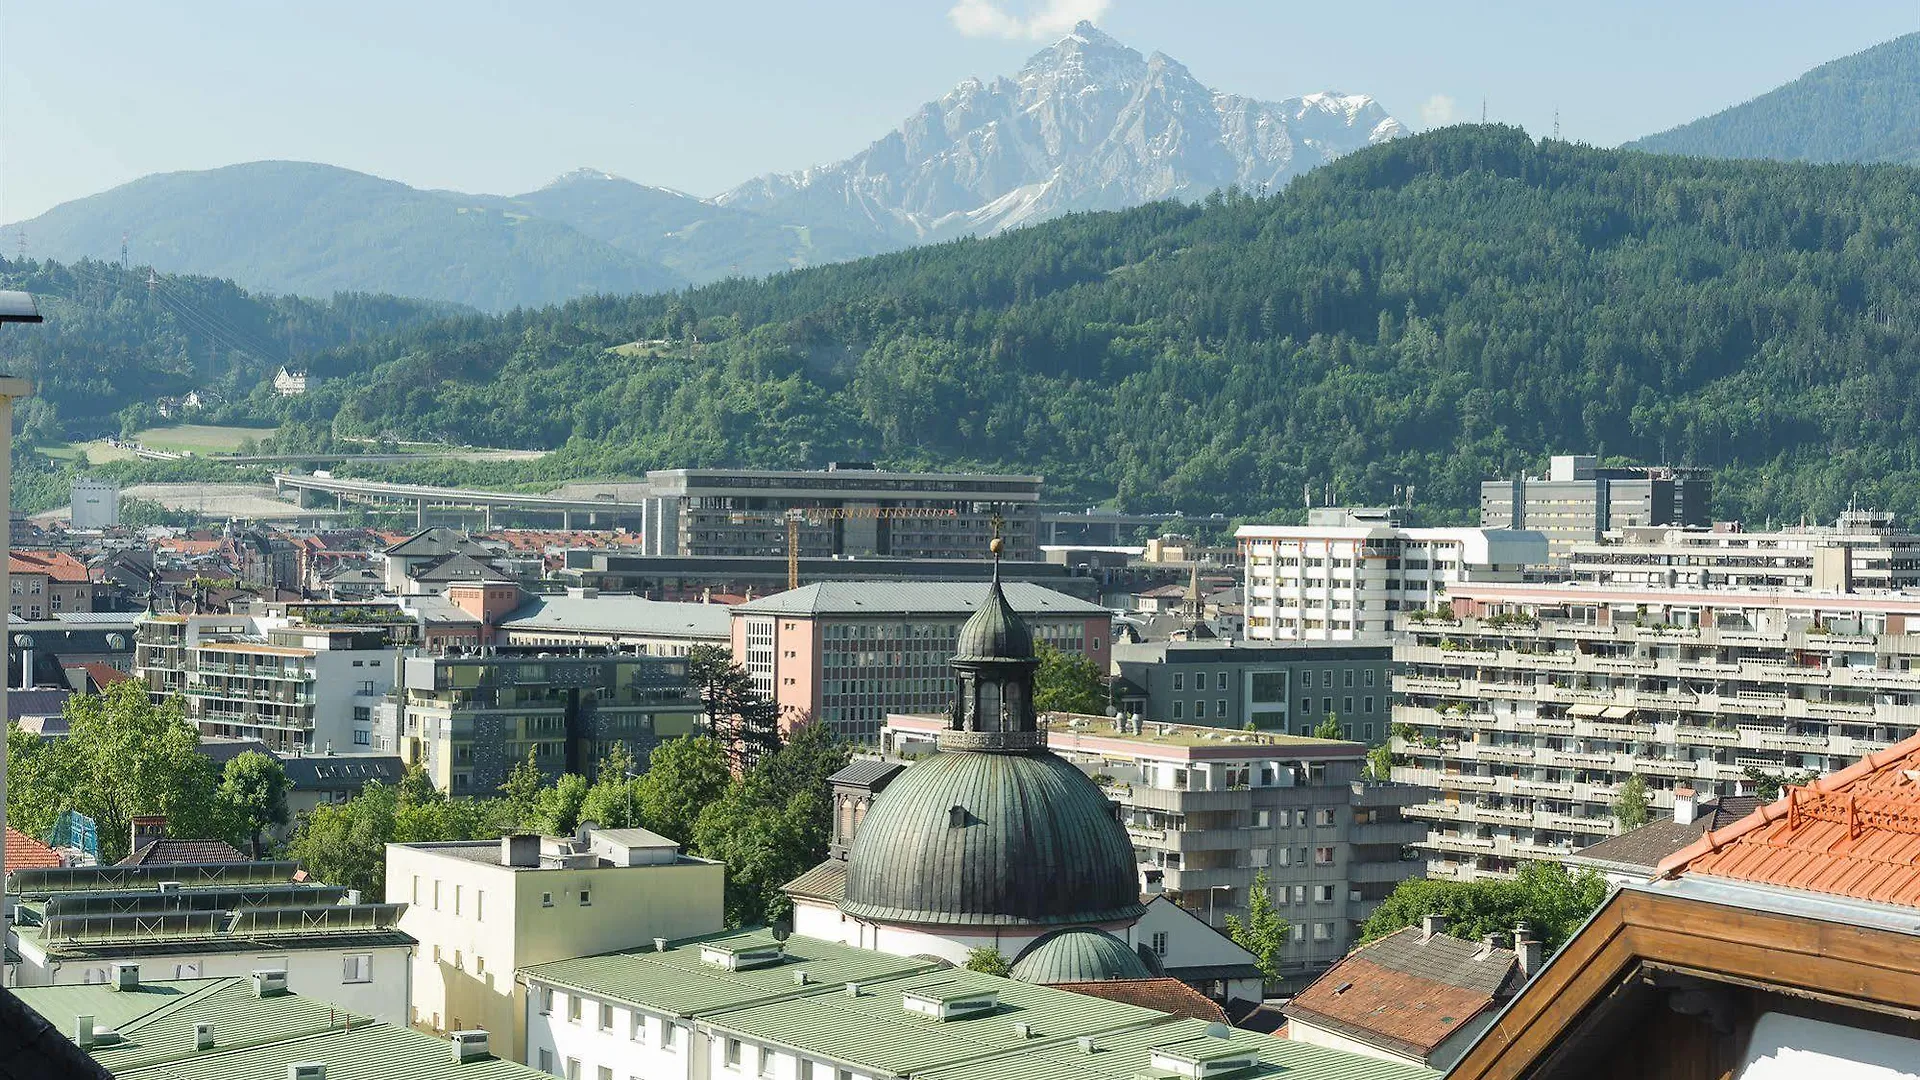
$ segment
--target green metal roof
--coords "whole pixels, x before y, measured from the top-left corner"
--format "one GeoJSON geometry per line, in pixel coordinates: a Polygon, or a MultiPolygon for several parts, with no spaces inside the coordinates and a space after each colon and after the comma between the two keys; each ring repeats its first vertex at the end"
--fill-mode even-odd
{"type": "Polygon", "coordinates": [[[1231,1073],[1233,1080],[1259,1080],[1283,1077],[1287,1080],[1438,1080],[1441,1074],[1430,1070],[1234,1028],[1225,1028],[1225,1039],[1209,1034],[1209,1023],[1196,1019],[1172,1019],[1162,1023],[1096,1035],[1094,1053],[1086,1053],[1071,1039],[916,1074],[915,1080],[1135,1080],[1139,1077],[1178,1075],[1152,1067],[1154,1049],[1165,1050],[1186,1058],[1212,1059],[1227,1050],[1247,1050],[1259,1056],[1260,1066],[1231,1073]]]}
{"type": "Polygon", "coordinates": [[[578,990],[597,997],[638,1004],[658,1012],[682,1016],[700,1015],[774,999],[836,991],[847,981],[873,981],[933,969],[935,964],[798,936],[787,938],[783,962],[749,970],[729,970],[701,960],[702,944],[744,951],[776,945],[776,939],[765,929],[750,929],[675,941],[665,953],[646,948],[551,962],[520,969],[523,977],[578,990]],[[806,971],[809,983],[796,983],[796,972],[806,971]]]}
{"type": "Polygon", "coordinates": [[[1112,934],[1092,927],[1074,927],[1050,932],[1029,945],[1014,961],[1010,973],[1012,978],[1028,983],[1049,984],[1152,978],[1158,976],[1132,947],[1112,934]]]}
{"type": "Polygon", "coordinates": [[[861,1071],[904,1076],[987,1055],[1025,1056],[1050,1043],[1071,1046],[1077,1037],[1163,1022],[1167,1014],[1141,1007],[958,969],[947,969],[892,979],[866,986],[858,998],[840,992],[762,1004],[702,1017],[706,1026],[856,1066],[861,1071]],[[907,991],[935,998],[996,991],[1000,1002],[994,1010],[941,1020],[905,1011],[902,997],[907,991]],[[1030,1037],[1019,1037],[1013,1026],[1021,1021],[1031,1025],[1030,1037]]]}
{"type": "Polygon", "coordinates": [[[292,994],[256,997],[250,980],[241,977],[143,983],[133,991],[114,991],[104,984],[15,988],[16,996],[63,1032],[71,1032],[75,1015],[93,1014],[97,1030],[116,1030],[121,1038],[92,1047],[92,1057],[116,1076],[160,1080],[285,1080],[288,1064],[307,1061],[326,1062],[329,1080],[531,1080],[541,1073],[501,1059],[455,1065],[450,1041],[352,1015],[322,999],[292,994]],[[194,1050],[194,1025],[212,1023],[215,1043],[211,1051],[194,1050]]]}
{"type": "Polygon", "coordinates": [[[192,1059],[125,1071],[115,1070],[116,1080],[286,1080],[289,1063],[312,1061],[326,1063],[328,1080],[552,1080],[547,1074],[502,1058],[462,1063],[453,1062],[450,1041],[406,1028],[381,1023],[363,1027],[287,1040],[253,1048],[203,1054],[192,1059]]]}

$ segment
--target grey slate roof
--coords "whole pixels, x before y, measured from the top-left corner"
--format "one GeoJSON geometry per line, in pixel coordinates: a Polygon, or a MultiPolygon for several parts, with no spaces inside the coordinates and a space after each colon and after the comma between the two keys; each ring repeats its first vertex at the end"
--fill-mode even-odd
{"type": "Polygon", "coordinates": [[[1032,631],[1010,604],[997,577],[989,587],[988,596],[962,626],[956,642],[956,660],[1017,660],[1031,662],[1034,652],[1032,631]]]}
{"type": "Polygon", "coordinates": [[[587,597],[558,595],[536,597],[501,620],[500,627],[510,630],[532,630],[549,629],[607,633],[622,633],[724,640],[730,638],[730,614],[726,605],[660,601],[633,595],[618,594],[587,597]]]}
{"type": "Polygon", "coordinates": [[[843,898],[846,875],[846,862],[830,857],[783,886],[783,891],[792,896],[799,896],[837,903],[843,898]]]}
{"type": "Polygon", "coordinates": [[[939,752],[916,763],[897,776],[874,801],[855,838],[849,857],[842,910],[859,918],[919,924],[1038,926],[1131,920],[1141,915],[1134,848],[1105,795],[1084,773],[1051,753],[939,752]]]}
{"type": "Polygon", "coordinates": [[[405,765],[397,754],[352,754],[290,757],[281,759],[292,789],[298,791],[334,791],[357,792],[368,782],[376,780],[387,785],[397,784],[405,776],[405,765]]]}
{"type": "Polygon", "coordinates": [[[1497,996],[1518,973],[1517,955],[1510,949],[1495,948],[1489,959],[1476,959],[1482,944],[1441,934],[1425,940],[1420,927],[1409,927],[1357,949],[1354,954],[1382,967],[1474,992],[1497,996]]]}
{"type": "Polygon", "coordinates": [[[889,780],[907,767],[905,763],[877,758],[853,758],[849,764],[829,778],[830,784],[848,786],[871,787],[889,780]]]}
{"type": "Polygon", "coordinates": [[[1581,863],[1604,863],[1612,866],[1642,868],[1651,877],[1661,860],[1699,839],[1708,830],[1723,828],[1749,815],[1762,804],[1760,799],[1751,796],[1721,797],[1713,806],[1700,808],[1693,823],[1681,824],[1669,817],[1654,821],[1623,834],[1605,839],[1578,851],[1574,858],[1581,863]]]}
{"type": "Polygon", "coordinates": [[[1158,975],[1126,942],[1112,934],[1092,927],[1072,927],[1050,932],[1038,938],[1019,954],[1009,973],[1015,980],[1037,984],[1081,983],[1125,979],[1148,979],[1158,975]]]}
{"type": "Polygon", "coordinates": [[[427,583],[493,580],[505,580],[502,572],[466,553],[457,553],[449,555],[425,569],[411,574],[414,580],[427,583]]]}
{"type": "Polygon", "coordinates": [[[414,558],[428,558],[458,553],[466,553],[484,557],[490,554],[485,546],[455,529],[443,526],[436,526],[421,530],[387,549],[384,554],[414,558]]]}
{"type": "MultiPolygon", "coordinates": [[[[820,582],[736,605],[733,610],[745,614],[800,615],[933,615],[960,616],[972,614],[988,595],[987,583],[978,581],[893,581],[885,582],[820,582]]],[[[1030,582],[1005,582],[1002,588],[1011,607],[1024,616],[1106,616],[1108,609],[1030,582]]]]}

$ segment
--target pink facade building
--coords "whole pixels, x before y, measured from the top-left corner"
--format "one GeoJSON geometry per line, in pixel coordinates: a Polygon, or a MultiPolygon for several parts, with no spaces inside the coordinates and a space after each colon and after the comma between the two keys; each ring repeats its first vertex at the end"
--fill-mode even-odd
{"type": "MultiPolygon", "coordinates": [[[[956,688],[950,664],[960,627],[988,594],[987,582],[823,582],[737,605],[732,610],[732,651],[760,689],[779,705],[784,726],[806,716],[832,725],[843,737],[874,742],[889,713],[942,711],[951,703],[956,688]]],[[[1088,656],[1103,674],[1111,668],[1111,613],[1101,606],[1030,583],[1012,582],[1003,586],[1008,601],[1032,628],[1037,639],[1063,651],[1088,656]]]]}

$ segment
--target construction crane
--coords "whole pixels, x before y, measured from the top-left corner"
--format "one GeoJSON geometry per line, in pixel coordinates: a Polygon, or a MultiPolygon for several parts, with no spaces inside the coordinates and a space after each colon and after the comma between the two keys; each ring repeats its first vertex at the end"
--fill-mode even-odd
{"type": "MultiPolygon", "coordinates": [[[[790,508],[781,515],[786,527],[786,541],[788,589],[799,588],[800,528],[802,524],[817,526],[831,520],[862,519],[925,519],[958,517],[958,510],[950,508],[874,506],[820,506],[790,508]]],[[[775,520],[769,515],[736,513],[729,516],[733,523],[740,524],[755,520],[768,521],[775,520]]]]}

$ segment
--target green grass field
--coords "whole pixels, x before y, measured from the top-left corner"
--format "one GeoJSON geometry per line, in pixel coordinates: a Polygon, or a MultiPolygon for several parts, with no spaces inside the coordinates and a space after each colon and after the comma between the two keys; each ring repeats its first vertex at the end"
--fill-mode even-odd
{"type": "Polygon", "coordinates": [[[274,433],[278,428],[257,428],[181,424],[150,428],[136,433],[135,438],[141,444],[152,449],[178,453],[192,453],[200,455],[235,452],[247,440],[259,440],[274,433]]]}

